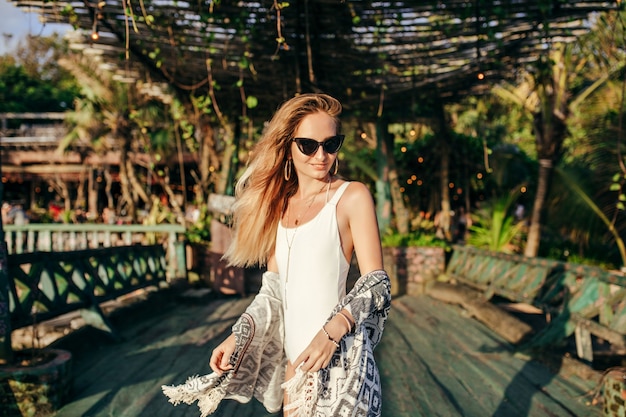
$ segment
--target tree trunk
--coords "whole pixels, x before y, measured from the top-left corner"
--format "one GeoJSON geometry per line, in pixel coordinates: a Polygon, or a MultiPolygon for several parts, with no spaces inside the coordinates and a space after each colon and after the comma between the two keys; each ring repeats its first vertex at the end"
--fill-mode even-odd
{"type": "Polygon", "coordinates": [[[439,139],[440,169],[441,213],[439,213],[437,225],[443,234],[446,240],[451,241],[452,237],[450,232],[451,220],[450,216],[451,212],[449,185],[449,160],[450,156],[449,143],[449,132],[445,110],[441,104],[437,110],[437,119],[434,126],[435,133],[439,139]]]}
{"type": "Polygon", "coordinates": [[[409,227],[410,219],[409,211],[406,207],[403,195],[401,191],[399,181],[397,169],[395,167],[395,163],[393,163],[393,167],[389,170],[389,179],[392,202],[392,206],[394,215],[394,220],[398,233],[403,234],[407,234],[411,231],[409,227]]]}
{"type": "MultiPolygon", "coordinates": [[[[86,203],[85,194],[86,180],[85,175],[85,171],[81,171],[78,182],[77,187],[76,199],[74,205],[74,209],[85,209],[85,201],[86,203]]],[[[87,173],[89,174],[90,172],[88,169],[87,173]]]]}
{"type": "Polygon", "coordinates": [[[568,72],[569,66],[564,53],[559,49],[551,52],[549,61],[543,57],[535,80],[536,86],[536,92],[539,102],[537,110],[533,116],[533,128],[536,140],[537,152],[539,163],[538,184],[531,215],[530,224],[524,255],[530,257],[536,257],[538,253],[541,239],[541,229],[543,210],[548,194],[554,165],[560,160],[562,145],[567,132],[567,121],[569,113],[568,72]]]}
{"type": "Polygon", "coordinates": [[[128,172],[128,163],[129,141],[126,139],[124,139],[124,146],[122,147],[122,151],[120,155],[119,173],[120,179],[120,186],[122,195],[121,202],[126,204],[126,211],[134,220],[135,214],[135,210],[134,201],[131,194],[131,190],[128,172]]]}
{"type": "Polygon", "coordinates": [[[449,149],[447,141],[447,132],[441,136],[441,161],[440,172],[441,208],[441,212],[439,224],[447,241],[452,241],[451,228],[451,209],[449,187],[449,149]]]}
{"type": "Polygon", "coordinates": [[[87,210],[88,208],[89,217],[95,219],[98,217],[98,183],[95,179],[96,173],[92,165],[89,170],[88,182],[87,186],[88,186],[87,198],[88,204],[87,210]]]}
{"type": "Polygon", "coordinates": [[[239,165],[239,152],[241,141],[242,132],[242,128],[241,121],[238,120],[235,124],[233,136],[232,154],[230,158],[225,189],[225,194],[232,196],[234,195],[235,181],[237,172],[239,165]]]}
{"type": "Polygon", "coordinates": [[[234,153],[236,148],[233,130],[229,125],[228,128],[224,128],[224,148],[222,153],[220,171],[218,183],[217,183],[215,188],[217,193],[222,194],[226,194],[227,186],[234,153]]]}
{"type": "Polygon", "coordinates": [[[208,122],[204,122],[201,118],[195,124],[197,133],[196,138],[198,145],[198,160],[197,158],[198,173],[199,177],[196,177],[197,185],[195,188],[195,203],[202,204],[207,202],[208,188],[210,184],[212,160],[213,156],[212,151],[214,147],[214,139],[213,141],[214,132],[213,128],[208,122]]]}
{"type": "Polygon", "coordinates": [[[538,253],[541,237],[541,225],[543,208],[547,197],[551,175],[552,175],[552,161],[549,159],[542,159],[539,161],[540,165],[539,170],[537,191],[534,200],[530,221],[529,231],[525,248],[524,255],[530,257],[536,257],[538,253]]]}
{"type": "Polygon", "coordinates": [[[144,188],[144,186],[139,180],[136,175],[135,166],[130,158],[128,157],[126,166],[127,166],[126,172],[128,176],[128,180],[132,190],[133,204],[136,207],[139,199],[145,203],[143,204],[149,205],[151,204],[151,200],[144,188]]]}
{"type": "Polygon", "coordinates": [[[115,203],[112,193],[113,178],[112,177],[109,166],[105,166],[103,173],[105,178],[105,193],[107,197],[107,203],[106,207],[109,209],[114,211],[115,203]]]}
{"type": "Polygon", "coordinates": [[[182,206],[186,208],[187,206],[187,196],[186,173],[184,162],[182,144],[180,132],[178,128],[175,128],[174,131],[176,145],[177,157],[179,168],[179,172],[180,180],[182,191],[182,206]]]}
{"type": "Polygon", "coordinates": [[[408,209],[406,207],[401,189],[399,177],[394,154],[394,138],[387,134],[387,140],[385,141],[387,150],[386,154],[388,170],[388,178],[392,203],[393,221],[399,234],[408,234],[410,230],[409,229],[410,217],[408,209]]]}
{"type": "Polygon", "coordinates": [[[381,118],[377,121],[375,130],[376,140],[376,156],[377,166],[376,195],[376,204],[379,227],[381,235],[385,234],[391,226],[391,212],[392,206],[389,179],[388,152],[387,141],[385,138],[388,134],[388,127],[386,121],[381,118]]]}

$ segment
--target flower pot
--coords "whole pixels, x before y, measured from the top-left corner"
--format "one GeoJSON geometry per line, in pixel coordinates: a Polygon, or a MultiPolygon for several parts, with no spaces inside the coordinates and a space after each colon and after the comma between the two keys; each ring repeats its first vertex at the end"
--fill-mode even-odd
{"type": "Polygon", "coordinates": [[[383,247],[384,264],[391,281],[391,292],[392,296],[397,296],[405,294],[414,295],[422,294],[427,283],[435,280],[444,272],[445,266],[445,249],[440,247],[432,247],[411,246],[407,247],[383,247]]]}
{"type": "Polygon", "coordinates": [[[0,365],[0,417],[44,417],[53,416],[70,398],[72,382],[71,363],[71,353],[63,350],[55,349],[43,349],[35,351],[30,350],[16,351],[16,364],[0,365]]]}

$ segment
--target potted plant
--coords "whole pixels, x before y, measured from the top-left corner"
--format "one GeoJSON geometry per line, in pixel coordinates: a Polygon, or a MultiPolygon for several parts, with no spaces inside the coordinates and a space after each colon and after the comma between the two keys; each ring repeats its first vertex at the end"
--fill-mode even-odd
{"type": "Polygon", "coordinates": [[[191,273],[197,275],[197,279],[203,280],[208,283],[210,278],[209,273],[211,261],[210,253],[211,245],[211,222],[213,217],[205,204],[195,209],[195,213],[192,217],[186,229],[185,237],[187,249],[188,269],[191,273]]]}
{"type": "Polygon", "coordinates": [[[382,240],[384,264],[391,281],[392,296],[407,294],[418,294],[423,293],[426,283],[436,279],[445,271],[446,256],[451,250],[449,242],[436,236],[436,229],[430,221],[421,221],[415,230],[407,234],[402,234],[391,232],[383,235],[382,240]]]}

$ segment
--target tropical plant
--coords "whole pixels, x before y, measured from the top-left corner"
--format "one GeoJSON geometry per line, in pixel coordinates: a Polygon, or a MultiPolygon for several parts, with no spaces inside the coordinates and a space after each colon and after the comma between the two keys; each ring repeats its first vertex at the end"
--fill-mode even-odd
{"type": "MultiPolygon", "coordinates": [[[[555,172],[560,180],[571,192],[577,198],[573,199],[569,199],[566,205],[573,214],[567,217],[570,221],[570,228],[572,223],[571,219],[583,219],[587,217],[585,213],[592,213],[600,220],[612,237],[618,250],[621,259],[622,265],[626,265],[626,246],[623,240],[615,226],[614,221],[610,220],[605,213],[585,190],[581,185],[581,181],[573,176],[561,167],[556,167],[555,172]]],[[[587,227],[578,227],[578,230],[594,230],[594,228],[589,226],[587,221],[587,227]]]]}
{"type": "Polygon", "coordinates": [[[517,200],[520,194],[520,188],[516,188],[511,192],[503,196],[495,198],[472,213],[472,224],[469,228],[470,233],[466,244],[493,251],[511,253],[518,253],[521,249],[519,239],[525,226],[521,219],[516,219],[513,213],[512,206],[517,200]]]}
{"type": "Polygon", "coordinates": [[[138,206],[142,205],[149,210],[153,201],[144,173],[149,172],[153,173],[152,180],[160,184],[165,193],[169,195],[173,210],[182,218],[182,209],[175,199],[169,183],[169,171],[166,167],[162,172],[154,172],[154,164],[161,162],[161,155],[169,153],[173,147],[173,142],[166,139],[171,128],[164,103],[141,93],[137,85],[119,82],[109,73],[98,66],[96,62],[90,61],[79,55],[67,55],[58,63],[70,71],[80,83],[83,97],[76,100],[74,111],[70,111],[66,120],[70,126],[69,134],[59,143],[59,150],[64,151],[77,142],[90,147],[91,152],[102,153],[112,152],[119,154],[119,170],[121,197],[115,201],[110,197],[107,202],[107,206],[112,209],[117,205],[116,212],[125,212],[131,219],[136,219],[138,206]],[[140,153],[148,156],[148,162],[142,162],[136,156],[140,153]]]}
{"type": "Polygon", "coordinates": [[[557,43],[552,45],[549,54],[540,57],[532,72],[525,74],[523,81],[517,86],[498,85],[492,91],[501,98],[517,104],[533,116],[533,122],[539,166],[538,181],[530,222],[530,226],[524,253],[527,256],[537,256],[541,235],[541,220],[553,173],[553,169],[562,157],[563,144],[569,132],[570,117],[579,107],[586,100],[614,75],[620,72],[624,64],[603,73],[581,87],[577,80],[588,63],[585,56],[574,55],[574,46],[557,43]]]}

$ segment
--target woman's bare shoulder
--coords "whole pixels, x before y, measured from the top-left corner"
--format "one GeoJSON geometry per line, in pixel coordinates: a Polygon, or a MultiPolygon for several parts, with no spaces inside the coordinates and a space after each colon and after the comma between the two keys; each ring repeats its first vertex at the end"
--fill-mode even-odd
{"type": "Polygon", "coordinates": [[[360,182],[356,181],[349,181],[349,185],[346,189],[344,193],[344,198],[341,199],[354,203],[361,202],[372,201],[372,195],[368,187],[364,184],[360,182]]]}

